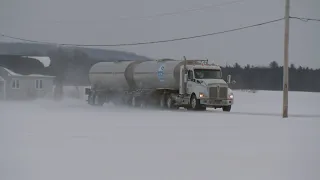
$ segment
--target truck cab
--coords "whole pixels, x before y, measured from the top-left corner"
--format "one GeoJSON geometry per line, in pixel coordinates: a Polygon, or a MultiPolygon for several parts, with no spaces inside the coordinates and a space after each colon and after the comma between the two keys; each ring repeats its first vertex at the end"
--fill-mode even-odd
{"type": "Polygon", "coordinates": [[[188,94],[190,99],[189,104],[192,109],[205,109],[208,107],[217,108],[221,108],[225,111],[230,111],[233,104],[234,98],[233,92],[229,87],[227,82],[222,79],[222,72],[220,67],[216,65],[206,64],[196,65],[186,65],[186,72],[184,81],[186,86],[186,94],[188,94]]]}

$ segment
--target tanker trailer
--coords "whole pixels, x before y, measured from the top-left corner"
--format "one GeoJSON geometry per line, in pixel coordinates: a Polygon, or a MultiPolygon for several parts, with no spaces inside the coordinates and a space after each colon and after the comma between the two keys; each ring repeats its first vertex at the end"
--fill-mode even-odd
{"type": "Polygon", "coordinates": [[[105,102],[110,100],[117,104],[121,103],[133,106],[157,106],[162,108],[173,109],[181,107],[194,110],[204,110],[208,107],[221,108],[225,111],[230,111],[234,100],[232,91],[228,86],[231,76],[229,75],[228,83],[222,79],[222,75],[221,68],[216,65],[208,64],[208,61],[196,60],[181,60],[164,59],[152,61],[133,61],[111,62],[103,62],[93,65],[89,73],[89,79],[91,83],[91,89],[86,89],[89,104],[94,105],[101,105],[105,102]]]}

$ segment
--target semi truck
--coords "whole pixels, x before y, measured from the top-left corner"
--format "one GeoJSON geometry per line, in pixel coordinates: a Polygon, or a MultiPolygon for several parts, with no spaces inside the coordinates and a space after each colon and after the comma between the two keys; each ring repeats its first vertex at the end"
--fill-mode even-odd
{"type": "Polygon", "coordinates": [[[128,105],[134,107],[155,107],[163,109],[172,109],[185,108],[189,110],[205,110],[208,108],[222,108],[223,111],[229,112],[234,102],[234,96],[232,91],[229,87],[231,83],[231,75],[228,75],[226,81],[222,79],[222,72],[220,66],[213,64],[209,64],[207,60],[187,60],[184,56],[184,60],[164,59],[156,60],[101,62],[94,64],[89,71],[89,79],[91,87],[85,89],[85,93],[88,97],[87,101],[89,105],[101,106],[107,102],[111,102],[117,105],[128,105]]]}

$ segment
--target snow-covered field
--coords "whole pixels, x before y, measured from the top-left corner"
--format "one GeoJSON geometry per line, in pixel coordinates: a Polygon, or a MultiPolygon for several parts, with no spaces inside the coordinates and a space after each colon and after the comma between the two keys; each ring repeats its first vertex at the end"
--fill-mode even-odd
{"type": "Polygon", "coordinates": [[[149,180],[249,180],[320,180],[320,93],[289,92],[289,119],[281,119],[282,92],[275,92],[259,91],[255,93],[235,91],[235,104],[230,113],[224,113],[219,110],[214,110],[206,112],[190,112],[183,110],[177,112],[120,108],[109,105],[102,107],[91,107],[82,100],[65,100],[61,102],[54,102],[47,100],[41,100],[30,103],[6,102],[0,102],[0,180],[149,180]]]}

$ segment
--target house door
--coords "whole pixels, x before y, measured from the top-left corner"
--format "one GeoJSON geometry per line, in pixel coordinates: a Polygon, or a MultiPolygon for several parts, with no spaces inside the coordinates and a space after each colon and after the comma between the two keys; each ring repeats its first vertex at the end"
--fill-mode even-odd
{"type": "Polygon", "coordinates": [[[5,90],[5,81],[0,81],[0,101],[3,100],[5,100],[5,95],[6,97],[5,90]]]}

